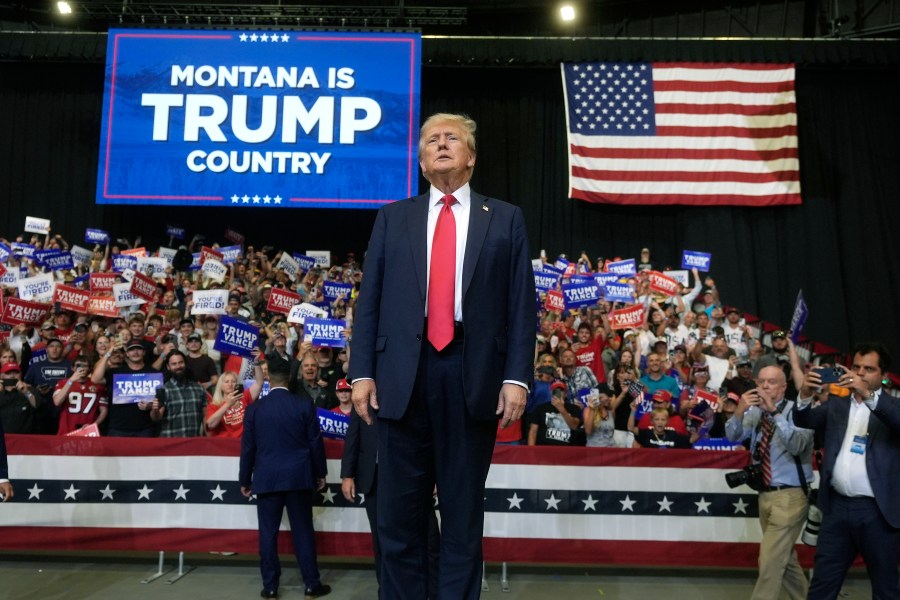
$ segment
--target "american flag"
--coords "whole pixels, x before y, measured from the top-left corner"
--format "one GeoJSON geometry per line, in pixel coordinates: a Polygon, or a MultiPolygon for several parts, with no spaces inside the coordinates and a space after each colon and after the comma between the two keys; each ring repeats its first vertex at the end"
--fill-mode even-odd
{"type": "Polygon", "coordinates": [[[794,68],[793,64],[711,63],[610,63],[565,63],[561,65],[566,106],[571,197],[595,203],[771,206],[801,203],[800,193],[794,68]]]}

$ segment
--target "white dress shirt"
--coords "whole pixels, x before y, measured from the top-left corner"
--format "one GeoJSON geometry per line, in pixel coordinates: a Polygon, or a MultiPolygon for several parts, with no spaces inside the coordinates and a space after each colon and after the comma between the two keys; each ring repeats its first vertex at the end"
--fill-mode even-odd
{"type": "MultiPolygon", "coordinates": [[[[467,183],[451,194],[458,200],[450,206],[454,216],[456,228],[456,254],[454,294],[454,320],[462,323],[462,277],[471,201],[471,192],[470,187],[467,183]]],[[[441,200],[445,194],[432,185],[429,192],[429,205],[427,223],[427,252],[426,291],[430,284],[430,279],[432,244],[438,217],[444,205],[441,200]]]]}
{"type": "MultiPolygon", "coordinates": [[[[840,494],[851,497],[874,497],[874,493],[868,476],[866,464],[866,454],[860,454],[851,451],[854,441],[854,436],[859,436],[867,440],[869,419],[872,411],[866,404],[851,397],[849,411],[847,429],[839,452],[836,459],[831,485],[840,494]]],[[[880,388],[876,393],[871,405],[875,408],[881,393],[880,388]]],[[[870,450],[866,446],[865,453],[870,450]]]]}

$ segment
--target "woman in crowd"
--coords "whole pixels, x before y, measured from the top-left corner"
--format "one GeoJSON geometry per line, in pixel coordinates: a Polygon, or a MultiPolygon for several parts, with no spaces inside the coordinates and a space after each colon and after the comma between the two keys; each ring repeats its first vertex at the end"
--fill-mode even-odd
{"type": "Polygon", "coordinates": [[[258,366],[254,370],[256,377],[253,384],[248,389],[244,389],[239,383],[237,374],[231,371],[226,371],[219,377],[214,393],[209,399],[206,412],[206,427],[207,435],[214,437],[225,437],[240,438],[243,431],[243,423],[245,411],[250,404],[258,399],[263,385],[263,370],[258,366]]]}
{"type": "Polygon", "coordinates": [[[622,400],[622,396],[614,397],[613,392],[606,383],[601,383],[598,389],[598,395],[590,399],[583,412],[583,425],[586,436],[586,446],[593,447],[616,447],[615,434],[614,411],[622,400]]]}
{"type": "MultiPolygon", "coordinates": [[[[630,411],[631,396],[629,389],[630,384],[639,379],[639,373],[633,365],[622,360],[612,373],[612,400],[611,405],[613,413],[616,441],[616,445],[620,447],[631,447],[631,436],[627,425],[630,411]]],[[[623,358],[627,358],[631,351],[622,351],[623,358]]]]}

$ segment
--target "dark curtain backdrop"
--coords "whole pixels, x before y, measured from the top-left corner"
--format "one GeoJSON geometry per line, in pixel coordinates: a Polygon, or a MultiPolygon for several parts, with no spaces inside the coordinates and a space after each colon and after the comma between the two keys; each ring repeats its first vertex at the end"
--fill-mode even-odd
{"type": "MultiPolygon", "coordinates": [[[[900,288],[900,246],[895,240],[896,223],[900,222],[900,122],[896,92],[900,66],[897,60],[854,62],[850,51],[848,63],[798,63],[797,84],[803,206],[776,208],[623,207],[591,204],[567,199],[566,146],[560,73],[551,56],[542,56],[544,63],[521,67],[473,66],[423,65],[422,116],[438,111],[468,112],[478,123],[479,153],[472,186],[480,192],[513,202],[524,209],[534,257],[543,247],[552,257],[559,253],[633,257],[643,245],[651,247],[654,265],[678,267],[682,248],[705,250],[713,253],[713,273],[724,301],[771,322],[788,325],[796,293],[802,288],[812,311],[806,332],[814,339],[844,350],[860,339],[882,339],[900,362],[900,321],[896,309],[900,288]]],[[[188,231],[219,240],[228,225],[245,234],[252,244],[299,250],[328,248],[339,254],[364,250],[375,213],[368,211],[298,209],[277,211],[246,208],[193,208],[97,206],[94,201],[104,69],[100,63],[16,62],[0,62],[0,216],[4,238],[20,233],[26,215],[45,217],[71,242],[81,243],[85,227],[108,228],[116,237],[142,235],[150,247],[169,241],[162,236],[167,223],[186,225],[188,231]]],[[[747,45],[746,60],[761,60],[759,44],[747,45]]],[[[715,43],[708,43],[703,50],[706,60],[715,60],[715,43]]],[[[721,59],[741,60],[731,45],[721,59]]],[[[791,60],[787,50],[778,59],[791,60]]],[[[605,52],[591,58],[606,59],[605,52]]]]}

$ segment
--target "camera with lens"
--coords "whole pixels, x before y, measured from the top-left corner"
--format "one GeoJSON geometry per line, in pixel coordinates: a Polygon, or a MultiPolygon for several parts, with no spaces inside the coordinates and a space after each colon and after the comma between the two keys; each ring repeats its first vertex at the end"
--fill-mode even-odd
{"type": "Polygon", "coordinates": [[[809,546],[816,546],[819,532],[822,520],[823,514],[816,504],[817,500],[818,490],[813,488],[809,493],[809,506],[807,516],[807,520],[803,531],[801,537],[802,542],[809,546]]]}
{"type": "Polygon", "coordinates": [[[752,489],[759,491],[764,487],[762,468],[759,464],[750,464],[739,471],[731,472],[725,474],[726,483],[731,489],[745,484],[752,489]]]}

